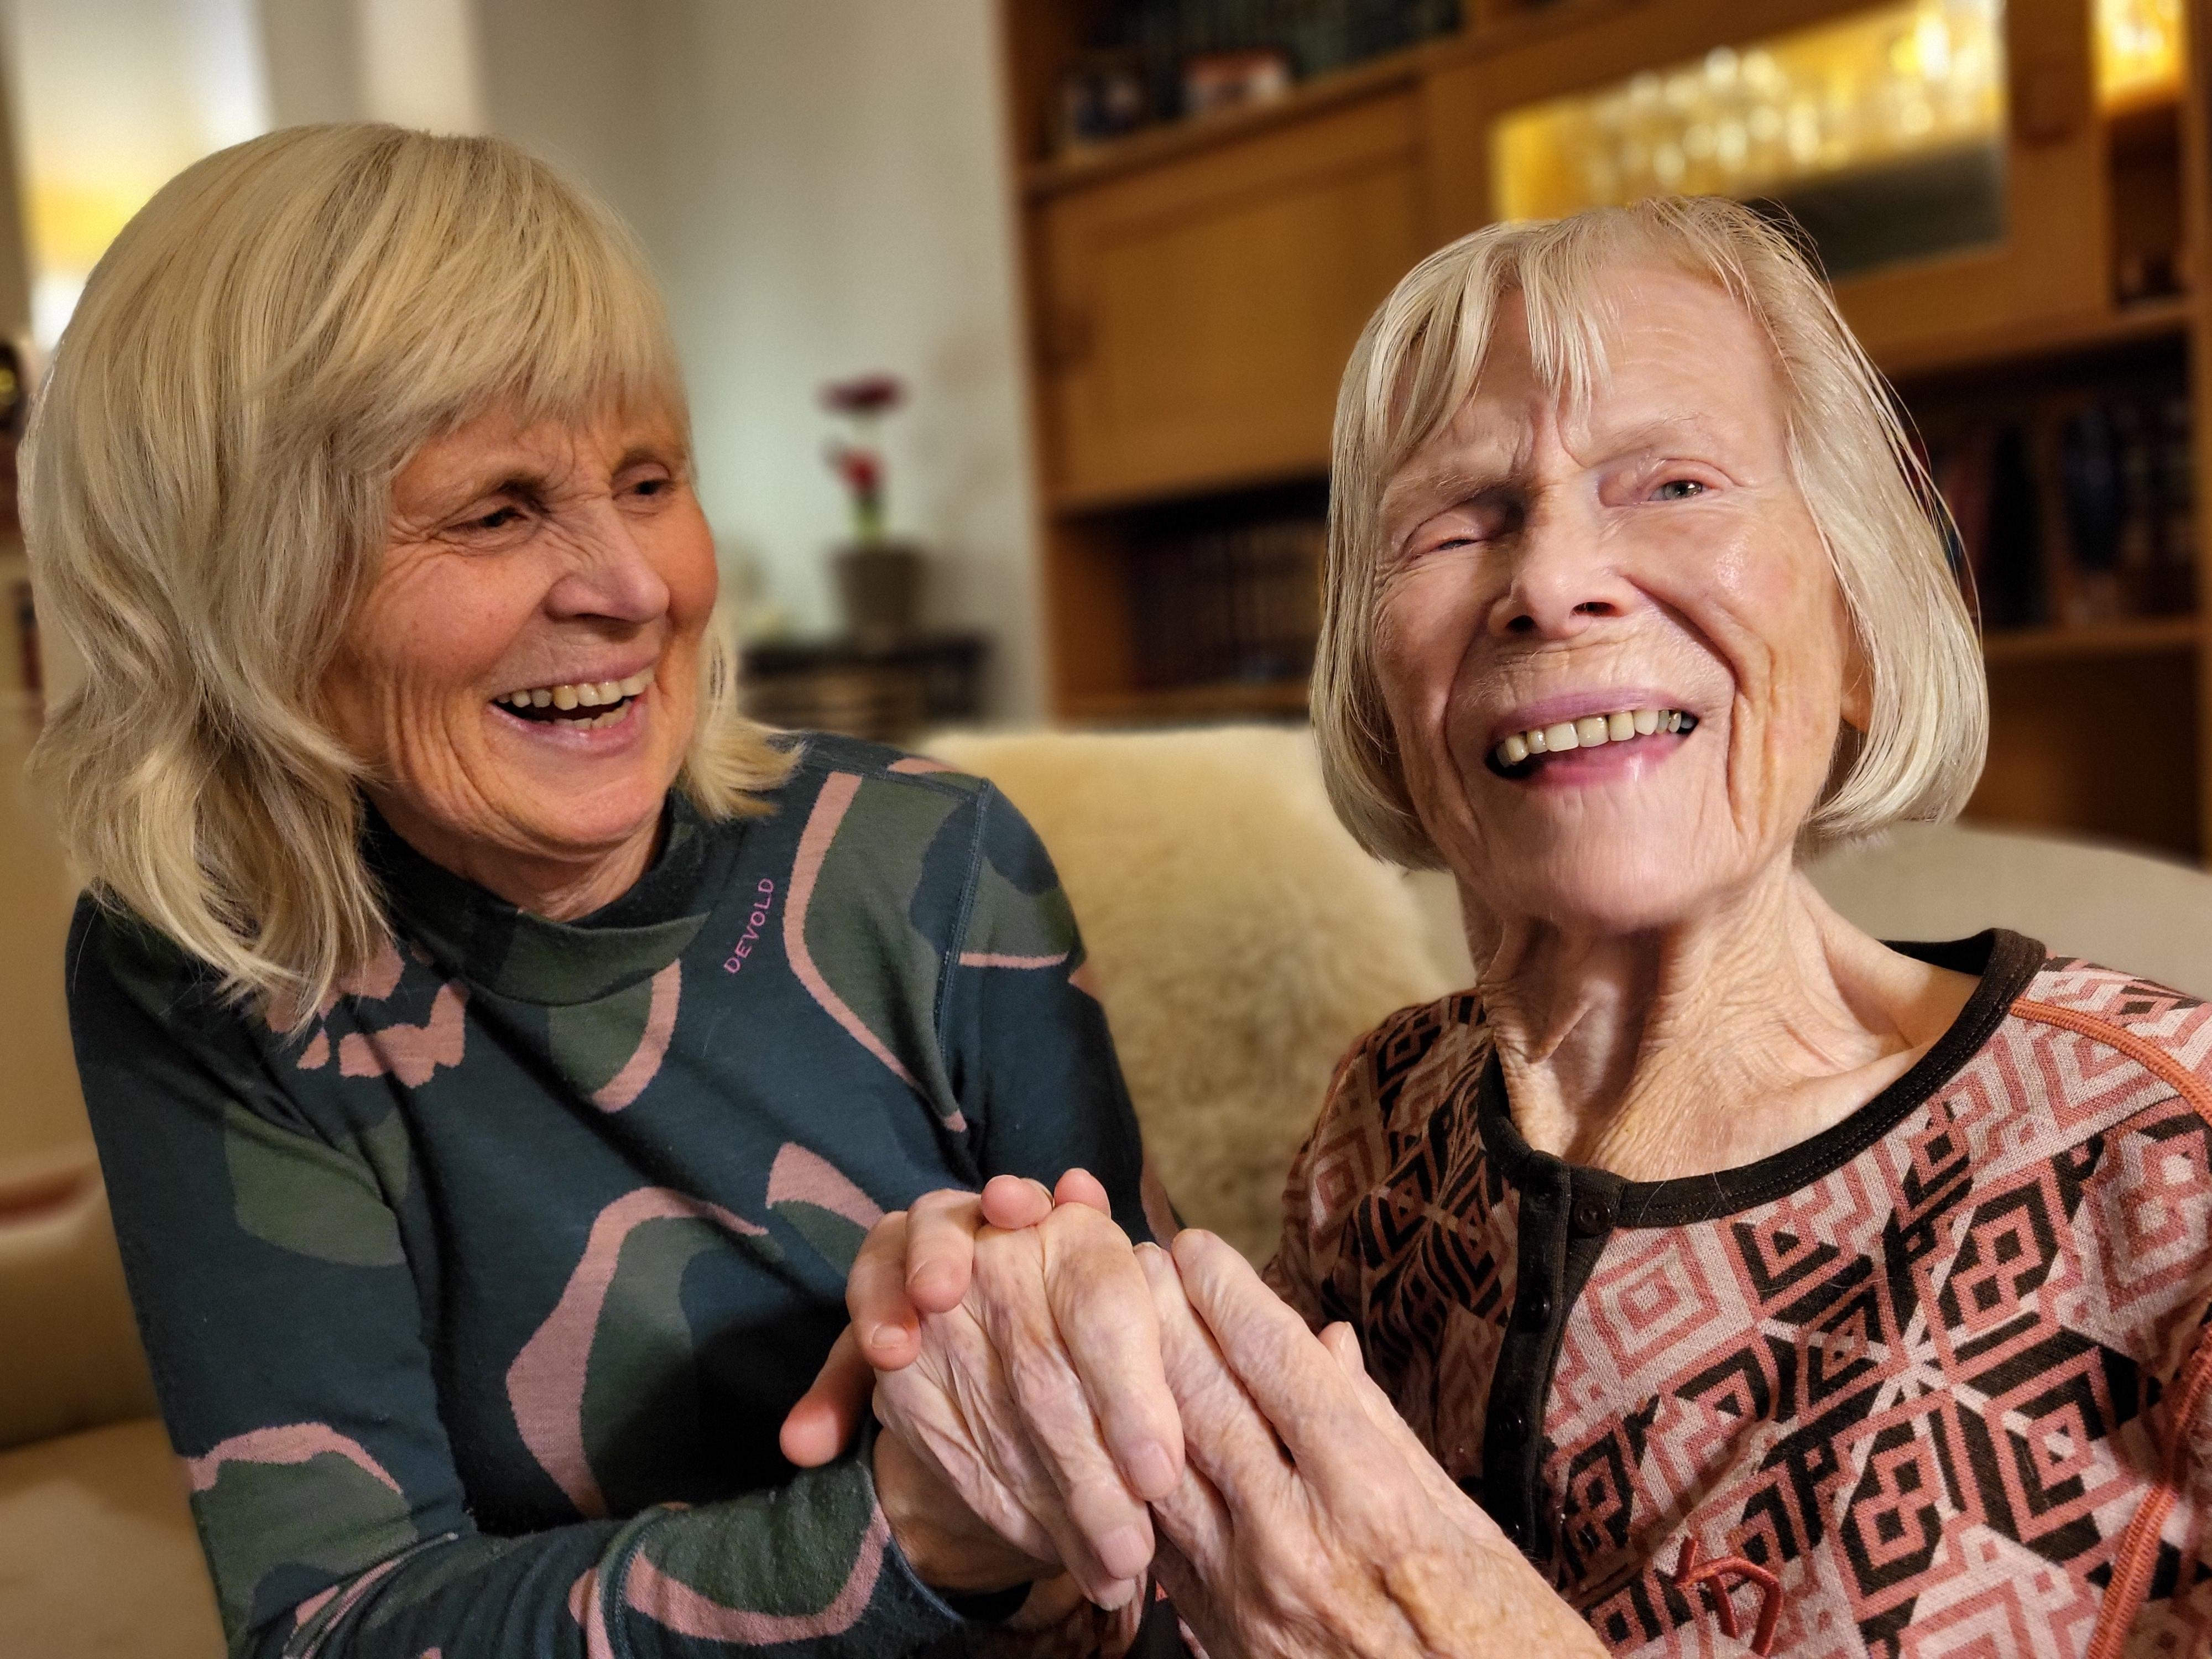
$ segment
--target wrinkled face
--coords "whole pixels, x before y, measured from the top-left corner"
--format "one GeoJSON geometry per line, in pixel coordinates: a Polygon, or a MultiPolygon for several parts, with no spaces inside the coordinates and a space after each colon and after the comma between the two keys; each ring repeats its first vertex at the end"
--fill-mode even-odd
{"type": "Polygon", "coordinates": [[[395,479],[383,564],[348,628],[325,690],[340,738],[375,769],[372,793],[395,825],[434,858],[590,860],[649,839],[693,733],[699,654],[718,586],[712,538],[690,487],[682,429],[665,417],[610,412],[590,424],[518,426],[510,416],[487,415],[422,447],[395,479]]]}
{"type": "Polygon", "coordinates": [[[1826,779],[1841,720],[1865,720],[1846,613],[1826,551],[1790,471],[1783,387],[1758,325],[1719,289],[1685,272],[1638,268],[1618,272],[1619,327],[1607,374],[1584,410],[1571,411],[1533,373],[1520,297],[1501,306],[1489,356],[1465,406],[1387,485],[1377,600],[1376,665],[1414,805],[1446,861],[1493,915],[1618,933],[1685,921],[1786,860],[1826,779]]]}

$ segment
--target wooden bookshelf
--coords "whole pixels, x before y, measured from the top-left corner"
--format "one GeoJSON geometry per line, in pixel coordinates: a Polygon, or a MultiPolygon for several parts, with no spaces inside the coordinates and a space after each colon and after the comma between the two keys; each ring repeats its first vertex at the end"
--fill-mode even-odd
{"type": "MultiPolygon", "coordinates": [[[[1879,9],[1864,0],[1766,0],[1750,21],[1735,0],[1464,0],[1457,31],[1298,85],[1278,100],[1063,151],[1049,137],[1057,82],[1109,0],[1001,1],[1017,162],[1010,185],[1022,236],[1054,713],[1073,722],[1125,725],[1301,717],[1307,705],[1302,680],[1158,684],[1139,573],[1179,525],[1277,512],[1286,495],[1324,488],[1335,383],[1359,326],[1396,277],[1431,249],[1496,216],[1493,131],[1514,110],[1879,9]]],[[[2104,374],[2166,374],[2188,398],[2196,503],[2212,500],[2212,104],[2203,53],[2191,53],[2183,88],[2099,102],[2092,0],[2007,0],[2002,233],[1975,246],[1844,272],[1838,302],[1914,416],[1957,398],[2027,397],[2104,374]]],[[[2212,605],[2212,528],[2199,510],[2192,553],[2197,611],[1990,629],[1993,746],[1976,817],[2086,831],[2203,857],[2212,839],[2212,651],[2198,649],[2212,605]],[[2143,708],[2179,712],[2179,726],[2154,732],[2143,708]]]]}

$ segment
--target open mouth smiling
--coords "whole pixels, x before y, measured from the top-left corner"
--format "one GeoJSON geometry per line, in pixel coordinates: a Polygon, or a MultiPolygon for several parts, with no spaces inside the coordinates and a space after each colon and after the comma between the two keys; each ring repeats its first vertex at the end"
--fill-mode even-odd
{"type": "Polygon", "coordinates": [[[1535,776],[1553,757],[1600,747],[1651,744],[1671,738],[1678,741],[1697,728],[1698,717],[1680,709],[1644,708],[1592,714],[1509,733],[1493,746],[1486,759],[1490,771],[1502,778],[1516,781],[1535,776]]]}
{"type": "Polygon", "coordinates": [[[532,723],[579,729],[610,726],[623,720],[635,702],[653,683],[654,669],[650,666],[619,680],[569,682],[518,690],[495,697],[491,703],[503,713],[532,723]]]}

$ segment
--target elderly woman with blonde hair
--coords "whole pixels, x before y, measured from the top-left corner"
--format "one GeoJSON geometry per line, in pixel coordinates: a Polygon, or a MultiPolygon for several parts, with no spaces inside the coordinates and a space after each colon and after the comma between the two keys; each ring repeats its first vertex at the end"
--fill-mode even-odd
{"type": "Polygon", "coordinates": [[[848,1267],[870,1225],[927,1189],[1086,1164],[1124,1225],[1142,1232],[1138,1138],[1067,908],[1036,838],[988,785],[884,749],[830,738],[774,739],[738,714],[678,379],[657,298],[627,237],[545,167],[505,143],[359,125],[289,130],[210,157],[166,186],[101,261],[60,344],[25,453],[27,533],[45,616],[82,649],[88,677],[53,712],[35,758],[90,884],[66,963],[77,1057],[136,1305],[235,1655],[699,1655],[763,1647],[888,1656],[957,1642],[1013,1611],[1042,1570],[998,1541],[896,1440],[801,1474],[779,1456],[773,1431],[836,1338],[848,1267]]]}
{"type": "Polygon", "coordinates": [[[1048,1556],[1067,1498],[1142,1463],[1131,1425],[1173,1418],[1176,1489],[1149,1507],[1160,1578],[1212,1656],[1984,1653],[2114,1656],[2212,1649],[2212,1007],[1999,931],[1943,944],[1882,945],[1830,911],[1799,870],[1808,849],[1958,811],[1981,766],[1986,692],[1934,502],[1883,386],[1792,243],[1735,204],[1677,200],[1482,230],[1426,259],[1376,313],[1350,362],[1339,408],[1316,724],[1338,811],[1376,854],[1456,876],[1480,978],[1469,991],[1391,1017],[1347,1055],[1288,1182],[1283,1240],[1264,1283],[1218,1239],[1135,1248],[1103,1216],[1010,1182],[886,1218],[858,1258],[848,1296],[872,1380],[833,1366],[787,1437],[819,1456],[869,1380],[879,1413],[1015,1543],[1048,1556]],[[1159,1364],[1138,1380],[1089,1364],[1097,1328],[1156,1334],[1159,1364]]]}

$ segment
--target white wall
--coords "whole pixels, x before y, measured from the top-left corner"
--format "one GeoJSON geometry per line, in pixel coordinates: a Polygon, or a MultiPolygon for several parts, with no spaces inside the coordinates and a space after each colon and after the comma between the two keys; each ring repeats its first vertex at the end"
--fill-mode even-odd
{"type": "Polygon", "coordinates": [[[576,169],[638,228],[665,284],[690,384],[705,502],[728,556],[757,569],[767,602],[810,632],[835,624],[825,554],[846,525],[840,490],[821,456],[834,426],[816,401],[822,380],[882,368],[907,380],[913,399],[888,425],[890,527],[932,547],[932,620],[988,629],[996,642],[991,712],[1018,718],[1041,710],[1040,629],[1019,349],[1018,296],[999,60],[991,0],[477,0],[488,124],[576,169]]]}

